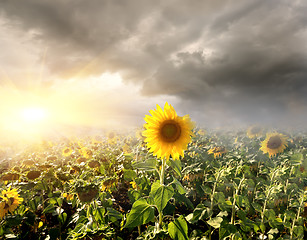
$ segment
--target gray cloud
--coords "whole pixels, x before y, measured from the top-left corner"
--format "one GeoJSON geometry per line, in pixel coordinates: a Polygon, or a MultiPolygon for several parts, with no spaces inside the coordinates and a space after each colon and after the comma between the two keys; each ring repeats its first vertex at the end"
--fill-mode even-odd
{"type": "Polygon", "coordinates": [[[82,77],[101,74],[106,71],[119,72],[125,81],[139,85],[143,96],[175,96],[178,100],[178,109],[185,114],[191,112],[194,118],[207,124],[217,125],[259,122],[287,124],[304,124],[307,120],[307,67],[307,48],[305,43],[307,38],[307,4],[303,1],[180,1],[175,0],[171,1],[89,1],[73,0],[65,1],[29,0],[23,1],[12,0],[0,2],[0,16],[7,29],[19,29],[27,37],[24,43],[43,49],[47,48],[47,56],[44,60],[50,74],[59,77],[68,78],[74,75],[82,77]]]}

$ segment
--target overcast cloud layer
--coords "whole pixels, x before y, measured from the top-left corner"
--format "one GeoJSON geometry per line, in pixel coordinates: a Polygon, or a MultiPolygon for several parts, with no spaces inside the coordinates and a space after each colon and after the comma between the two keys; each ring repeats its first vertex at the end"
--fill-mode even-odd
{"type": "MultiPolygon", "coordinates": [[[[197,0],[183,1],[101,0],[82,1],[78,0],[0,0],[0,42],[2,46],[0,58],[1,69],[16,80],[16,84],[23,85],[23,81],[19,78],[23,73],[21,62],[26,61],[38,65],[44,61],[45,71],[45,85],[52,85],[53,79],[68,79],[74,76],[86,81],[87,77],[99,76],[105,72],[117,72],[122,76],[124,83],[133,83],[140,91],[142,101],[160,98],[161,103],[168,99],[177,99],[173,103],[179,113],[188,114],[202,126],[215,126],[261,122],[278,125],[305,126],[307,121],[307,1],[272,0],[244,1],[233,0],[225,1],[197,0]]],[[[129,109],[140,119],[139,113],[148,112],[144,105],[131,101],[129,109]]]]}

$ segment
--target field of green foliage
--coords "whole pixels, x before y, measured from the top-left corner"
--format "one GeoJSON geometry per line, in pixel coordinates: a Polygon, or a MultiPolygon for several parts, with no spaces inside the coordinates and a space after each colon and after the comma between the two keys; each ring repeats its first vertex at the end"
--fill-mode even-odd
{"type": "Polygon", "coordinates": [[[303,239],[307,229],[306,221],[307,217],[307,133],[283,133],[287,138],[287,147],[283,152],[271,157],[260,150],[265,134],[250,139],[244,131],[213,131],[206,133],[200,129],[196,129],[187,149],[179,160],[168,159],[166,163],[164,184],[160,184],[161,160],[153,156],[148,150],[141,136],[112,134],[74,139],[62,139],[50,142],[44,141],[38,144],[30,144],[18,151],[13,151],[15,146],[0,146],[0,239],[123,239],[189,239],[193,240],[216,239],[303,239]],[[217,146],[223,151],[211,151],[217,146]]]}

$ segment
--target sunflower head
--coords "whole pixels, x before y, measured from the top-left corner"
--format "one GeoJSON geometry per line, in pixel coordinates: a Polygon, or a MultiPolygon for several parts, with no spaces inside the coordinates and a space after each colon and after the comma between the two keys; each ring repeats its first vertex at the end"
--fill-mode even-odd
{"type": "Polygon", "coordinates": [[[262,142],[260,150],[261,150],[265,153],[268,153],[270,157],[277,155],[279,153],[283,152],[284,150],[287,146],[287,141],[286,143],[287,138],[285,135],[278,133],[268,133],[265,140],[262,142]]]}
{"type": "Polygon", "coordinates": [[[11,189],[11,187],[10,186],[7,190],[3,190],[1,193],[2,202],[0,204],[0,218],[2,219],[8,212],[13,213],[18,206],[23,200],[23,198],[19,197],[19,195],[17,191],[17,189],[11,189]]]}
{"type": "Polygon", "coordinates": [[[72,149],[68,147],[64,148],[62,152],[63,156],[65,156],[66,157],[71,155],[72,153],[72,149]]]}
{"type": "Polygon", "coordinates": [[[89,148],[85,147],[84,147],[80,149],[79,150],[80,154],[84,157],[88,159],[92,157],[93,153],[89,148]]]}
{"type": "Polygon", "coordinates": [[[247,136],[250,138],[255,138],[261,136],[261,135],[263,131],[263,130],[260,126],[256,125],[252,126],[247,129],[247,136]]]}
{"type": "Polygon", "coordinates": [[[176,112],[172,106],[166,103],[164,107],[164,111],[158,104],[156,110],[149,110],[152,116],[146,115],[145,119],[146,123],[145,126],[145,130],[142,135],[146,137],[144,141],[148,144],[147,145],[151,152],[159,158],[164,158],[169,159],[170,155],[174,159],[179,159],[179,156],[183,156],[188,144],[191,140],[192,131],[194,124],[190,119],[188,115],[182,117],[178,116],[176,112]]]}

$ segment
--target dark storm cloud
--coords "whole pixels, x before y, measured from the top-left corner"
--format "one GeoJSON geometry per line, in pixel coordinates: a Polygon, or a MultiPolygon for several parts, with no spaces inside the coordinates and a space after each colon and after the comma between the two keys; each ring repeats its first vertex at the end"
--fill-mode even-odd
{"type": "Polygon", "coordinates": [[[85,67],[85,75],[100,74],[106,71],[120,72],[124,80],[141,86],[141,93],[146,96],[168,95],[175,96],[181,100],[180,110],[185,113],[191,112],[192,116],[200,121],[222,124],[238,124],[246,122],[272,122],[276,121],[303,123],[307,121],[307,48],[305,43],[307,38],[307,4],[303,1],[188,1],[85,1],[77,0],[65,1],[29,0],[23,1],[11,0],[0,2],[0,13],[8,27],[22,29],[38,47],[48,48],[46,63],[52,74],[64,77],[69,77],[85,67]]]}

